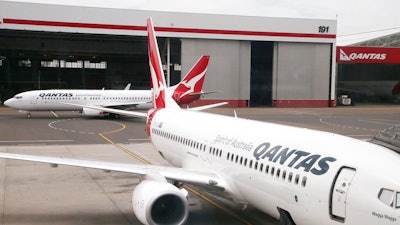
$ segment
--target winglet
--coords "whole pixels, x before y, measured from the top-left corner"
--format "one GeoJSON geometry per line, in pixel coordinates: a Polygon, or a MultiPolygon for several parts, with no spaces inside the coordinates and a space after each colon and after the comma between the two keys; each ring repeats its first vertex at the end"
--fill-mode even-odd
{"type": "Polygon", "coordinates": [[[191,102],[200,98],[205,78],[210,56],[204,54],[189,71],[188,73],[176,87],[172,96],[173,99],[180,104],[186,104],[191,102]]]}
{"type": "Polygon", "coordinates": [[[125,90],[130,90],[131,84],[132,83],[128,83],[124,89],[125,90]]]}
{"type": "Polygon", "coordinates": [[[156,109],[169,107],[167,108],[180,108],[169,95],[166,95],[166,84],[164,74],[162,69],[162,65],[157,42],[154,29],[153,23],[151,18],[147,19],[148,42],[148,46],[149,62],[151,78],[151,87],[153,91],[152,93],[153,103],[153,108],[156,109]]]}

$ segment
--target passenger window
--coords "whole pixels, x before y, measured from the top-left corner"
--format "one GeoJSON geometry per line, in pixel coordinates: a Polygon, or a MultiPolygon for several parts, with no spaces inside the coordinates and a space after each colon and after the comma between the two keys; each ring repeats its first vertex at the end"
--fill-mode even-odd
{"type": "Polygon", "coordinates": [[[302,182],[302,186],[305,187],[306,186],[307,178],[308,177],[303,177],[302,182]]]}
{"type": "Polygon", "coordinates": [[[291,172],[290,172],[288,177],[288,181],[291,182],[292,182],[293,173],[291,172]]]}
{"type": "MultiPolygon", "coordinates": [[[[393,206],[394,196],[394,191],[392,190],[384,189],[382,188],[378,196],[379,200],[385,204],[392,207],[393,206]]],[[[399,192],[397,195],[397,199],[399,196],[399,192]]]]}
{"type": "Polygon", "coordinates": [[[299,178],[300,178],[298,173],[295,177],[295,184],[297,185],[299,182],[299,178]]]}

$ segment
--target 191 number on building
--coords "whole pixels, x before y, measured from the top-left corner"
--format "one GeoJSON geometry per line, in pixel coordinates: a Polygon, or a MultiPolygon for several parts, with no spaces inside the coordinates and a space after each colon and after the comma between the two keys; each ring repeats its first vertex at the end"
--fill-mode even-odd
{"type": "Polygon", "coordinates": [[[318,32],[321,33],[329,33],[329,26],[319,26],[318,28],[318,32]]]}

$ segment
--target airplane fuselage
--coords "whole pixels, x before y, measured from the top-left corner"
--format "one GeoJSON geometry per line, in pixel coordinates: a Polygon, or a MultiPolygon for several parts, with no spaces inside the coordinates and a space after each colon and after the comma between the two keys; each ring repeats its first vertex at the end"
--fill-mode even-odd
{"type": "MultiPolygon", "coordinates": [[[[199,112],[188,109],[182,110],[167,91],[152,19],[148,18],[147,24],[153,108],[146,114],[102,107],[88,107],[93,110],[100,110],[143,118],[147,118],[147,132],[156,150],[173,165],[181,168],[146,165],[131,165],[116,163],[5,153],[0,152],[0,157],[14,159],[34,161],[132,173],[141,175],[143,180],[133,191],[132,204],[135,215],[144,224],[184,224],[188,217],[187,191],[181,189],[180,185],[173,185],[166,179],[200,185],[245,205],[249,204],[280,220],[280,224],[291,225],[360,225],[385,225],[400,224],[400,154],[381,146],[331,133],[199,112]]],[[[184,97],[194,85],[184,79],[182,83],[185,87],[180,88],[184,97]]],[[[191,70],[198,81],[205,70],[204,63],[200,68],[191,70]]],[[[94,106],[100,96],[87,96],[94,106]]],[[[65,97],[70,98],[67,93],[62,93],[65,97]]],[[[65,99],[56,99],[61,102],[65,99]]]]}
{"type": "Polygon", "coordinates": [[[73,105],[63,104],[68,103],[83,105],[93,105],[109,107],[110,106],[123,106],[135,108],[149,108],[151,105],[151,90],[69,90],[39,90],[23,92],[6,101],[5,104],[16,109],[27,111],[82,111],[82,107],[73,105]]]}
{"type": "Polygon", "coordinates": [[[180,110],[163,109],[156,112],[151,121],[149,131],[151,139],[156,149],[170,162],[179,167],[207,171],[223,175],[222,179],[227,181],[232,190],[226,190],[239,202],[252,205],[264,212],[276,218],[280,217],[281,210],[288,212],[296,224],[397,224],[400,220],[400,155],[393,151],[377,145],[330,133],[241,119],[180,110]],[[385,204],[385,197],[380,195],[382,191],[389,190],[390,197],[397,198],[397,202],[385,204]]]}

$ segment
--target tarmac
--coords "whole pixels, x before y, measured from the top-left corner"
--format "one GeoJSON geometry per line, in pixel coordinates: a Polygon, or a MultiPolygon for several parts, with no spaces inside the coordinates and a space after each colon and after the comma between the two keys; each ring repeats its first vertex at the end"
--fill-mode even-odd
{"type": "MultiPolygon", "coordinates": [[[[140,182],[140,177],[136,175],[75,167],[65,166],[52,167],[48,164],[0,159],[0,225],[21,224],[141,224],[133,214],[131,200],[133,188],[140,182]]],[[[58,114],[58,119],[48,112],[32,113],[32,118],[26,118],[14,110],[0,107],[0,151],[5,152],[110,161],[129,163],[141,163],[131,155],[136,155],[155,165],[169,165],[154,149],[146,137],[144,130],[145,124],[143,120],[129,118],[113,119],[83,119],[77,113],[65,112],[58,114]]],[[[239,117],[304,127],[337,133],[368,141],[378,131],[400,123],[400,106],[361,106],[359,107],[311,108],[290,109],[278,108],[215,109],[210,112],[234,116],[234,109],[239,117]]],[[[205,195],[207,199],[200,198],[194,193],[189,194],[190,212],[188,224],[279,224],[275,220],[257,210],[250,208],[242,211],[241,206],[208,194],[195,189],[205,195]],[[217,206],[210,204],[209,200],[215,202],[217,206]]]]}

